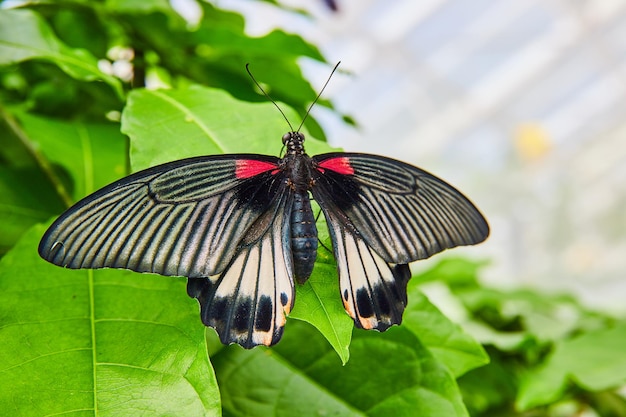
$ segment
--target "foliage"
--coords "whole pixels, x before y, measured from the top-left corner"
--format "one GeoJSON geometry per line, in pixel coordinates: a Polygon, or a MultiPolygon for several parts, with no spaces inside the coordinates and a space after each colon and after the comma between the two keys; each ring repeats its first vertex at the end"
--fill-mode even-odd
{"type": "MultiPolygon", "coordinates": [[[[237,346],[221,346],[212,330],[206,330],[199,320],[197,303],[185,294],[185,279],[115,270],[64,270],[40,260],[36,250],[40,237],[52,218],[78,199],[128,173],[163,162],[195,155],[242,151],[279,155],[285,123],[271,103],[257,93],[243,66],[250,61],[257,78],[279,102],[290,120],[299,120],[316,94],[297,67],[298,58],[324,60],[316,48],[296,36],[277,30],[256,39],[245,34],[243,17],[202,2],[203,20],[191,27],[162,0],[87,2],[77,0],[39,3],[12,10],[0,10],[0,122],[3,128],[0,156],[0,392],[0,409],[7,415],[279,415],[384,415],[457,416],[476,415],[556,415],[569,405],[577,411],[592,408],[602,415],[626,415],[623,399],[613,391],[624,382],[625,323],[583,310],[574,300],[521,291],[506,293],[480,287],[476,278],[480,264],[447,259],[411,279],[403,325],[382,334],[355,330],[340,301],[334,259],[323,247],[310,282],[297,288],[296,304],[279,345],[247,351],[237,346]],[[446,286],[468,315],[464,327],[484,343],[491,359],[473,337],[442,314],[422,292],[435,282],[446,286]],[[132,64],[133,72],[128,78],[112,70],[132,64]],[[146,79],[167,89],[144,88],[146,79]]],[[[319,125],[307,119],[307,150],[312,154],[330,151],[319,125]]]]}
{"type": "Polygon", "coordinates": [[[447,259],[415,278],[423,286],[444,285],[463,313],[463,326],[485,346],[491,361],[487,366],[472,370],[457,379],[466,404],[472,416],[626,416],[626,401],[618,389],[626,384],[626,321],[586,309],[571,296],[543,294],[524,289],[505,291],[487,288],[479,284],[476,273],[480,265],[460,259],[447,259]]]}

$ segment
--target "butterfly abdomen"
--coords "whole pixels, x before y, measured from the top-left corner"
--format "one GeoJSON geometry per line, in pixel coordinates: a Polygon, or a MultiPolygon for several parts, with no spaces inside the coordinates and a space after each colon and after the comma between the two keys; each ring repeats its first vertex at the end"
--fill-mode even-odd
{"type": "Polygon", "coordinates": [[[312,272],[316,258],[318,242],[316,225],[310,202],[309,197],[307,192],[296,192],[291,213],[291,246],[294,264],[294,274],[298,283],[303,284],[309,278],[312,272]]]}

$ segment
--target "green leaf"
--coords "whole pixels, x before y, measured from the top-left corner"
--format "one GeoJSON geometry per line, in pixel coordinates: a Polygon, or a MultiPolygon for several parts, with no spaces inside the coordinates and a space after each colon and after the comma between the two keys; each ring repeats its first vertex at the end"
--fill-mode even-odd
{"type": "Polygon", "coordinates": [[[491,416],[510,415],[503,412],[494,412],[494,409],[503,411],[514,401],[517,388],[517,378],[511,366],[511,362],[507,355],[501,355],[495,349],[490,351],[490,363],[485,366],[475,369],[467,373],[457,380],[457,382],[463,394],[464,403],[469,410],[472,416],[491,416]],[[491,409],[491,414],[486,411],[491,409]]]}
{"type": "Polygon", "coordinates": [[[115,13],[147,13],[156,12],[175,13],[171,6],[170,2],[167,0],[106,0],[105,4],[108,9],[115,13]]]}
{"type": "Polygon", "coordinates": [[[445,257],[438,262],[428,270],[422,272],[413,279],[422,283],[435,281],[436,282],[446,282],[452,289],[456,288],[475,287],[479,285],[477,279],[479,269],[483,268],[487,262],[454,257],[445,257]]]}
{"type": "Polygon", "coordinates": [[[0,254],[4,253],[10,249],[24,232],[36,223],[44,221],[63,209],[63,205],[54,193],[48,182],[41,172],[32,168],[11,168],[4,166],[0,166],[0,254]]]}
{"type": "MultiPolygon", "coordinates": [[[[120,134],[119,125],[111,123],[93,123],[77,121],[68,122],[50,118],[38,116],[18,111],[15,115],[28,139],[35,144],[36,150],[42,153],[48,163],[62,168],[69,176],[72,182],[71,198],[75,201],[120,178],[126,173],[126,138],[120,134]]],[[[60,187],[65,184],[55,184],[60,187]]]]}
{"type": "Polygon", "coordinates": [[[283,341],[271,350],[255,350],[250,352],[234,347],[225,348],[212,357],[221,391],[225,413],[233,415],[258,416],[273,415],[277,416],[362,415],[380,416],[384,415],[434,417],[467,416],[454,380],[447,370],[429,353],[411,333],[401,328],[391,328],[384,336],[378,332],[355,331],[351,349],[351,359],[346,366],[341,367],[331,349],[310,326],[301,322],[290,322],[283,341]]]}
{"type": "Polygon", "coordinates": [[[106,33],[111,30],[107,28],[107,24],[112,25],[110,21],[106,22],[102,20],[102,15],[97,8],[81,7],[77,7],[67,8],[57,4],[58,8],[54,8],[54,12],[50,17],[50,22],[55,32],[64,43],[73,48],[85,49],[98,56],[104,57],[110,47],[107,43],[106,33]]]}
{"type": "Polygon", "coordinates": [[[11,416],[72,414],[79,415],[220,415],[220,403],[216,381],[207,357],[203,327],[197,323],[197,304],[186,296],[184,280],[153,275],[111,270],[66,270],[46,263],[37,256],[37,245],[45,227],[36,225],[0,262],[0,365],[0,410],[11,416]]]}
{"type": "Polygon", "coordinates": [[[522,410],[552,402],[562,396],[570,381],[583,388],[590,391],[600,391],[621,386],[626,383],[626,324],[622,322],[614,327],[588,332],[577,337],[557,343],[554,350],[542,366],[529,372],[522,381],[516,404],[522,410]]]}
{"type": "MultiPolygon", "coordinates": [[[[207,2],[199,2],[204,18],[192,30],[179,16],[154,2],[148,2],[145,7],[154,13],[135,7],[125,8],[121,18],[133,26],[141,41],[140,50],[155,51],[160,58],[154,64],[177,77],[173,79],[174,85],[181,86],[185,79],[208,86],[218,87],[229,92],[239,99],[256,102],[267,101],[258,91],[245,70],[245,64],[250,63],[254,75],[275,100],[285,102],[299,113],[300,117],[292,119],[292,123],[298,124],[317,93],[303,77],[297,61],[304,56],[323,62],[323,58],[317,48],[296,35],[277,30],[261,37],[251,37],[245,31],[245,21],[240,14],[219,9],[207,2]]],[[[323,131],[310,115],[306,121],[307,128],[319,139],[325,139],[323,131]]],[[[329,106],[328,102],[321,100],[317,104],[329,106]]]]}
{"type": "Polygon", "coordinates": [[[448,367],[455,377],[459,377],[469,370],[487,364],[490,359],[480,344],[474,340],[471,336],[463,331],[460,326],[452,322],[439,311],[415,285],[409,285],[409,295],[408,304],[404,314],[402,326],[414,333],[435,357],[448,367]]]}
{"type": "MultiPolygon", "coordinates": [[[[282,146],[281,136],[289,129],[282,116],[271,103],[253,103],[237,100],[222,90],[197,86],[193,86],[187,89],[175,90],[134,90],[129,96],[128,103],[122,115],[122,131],[131,138],[131,164],[134,171],[169,161],[194,156],[227,153],[259,153],[279,156],[282,146]]],[[[332,151],[330,147],[323,142],[307,137],[305,145],[310,154],[332,151]]],[[[283,104],[278,103],[289,119],[296,119],[295,112],[283,104]]]]}
{"type": "Polygon", "coordinates": [[[346,312],[341,302],[336,265],[317,262],[315,266],[315,279],[311,279],[301,286],[297,286],[296,301],[294,308],[289,317],[301,320],[309,323],[320,330],[339,355],[344,365],[349,361],[349,347],[352,335],[353,321],[346,312]]]}
{"type": "Polygon", "coordinates": [[[271,351],[258,349],[247,351],[235,347],[224,349],[218,354],[212,357],[217,373],[222,376],[219,382],[222,398],[222,406],[226,415],[251,417],[280,416],[318,416],[322,415],[343,416],[353,416],[359,414],[347,404],[310,380],[298,370],[292,369],[282,358],[271,351]]]}
{"type": "Polygon", "coordinates": [[[97,64],[97,59],[86,50],[70,48],[58,39],[45,21],[36,13],[27,9],[18,9],[16,10],[0,10],[0,65],[8,65],[32,59],[40,59],[52,62],[58,66],[69,75],[79,80],[88,81],[102,80],[111,86],[121,98],[123,93],[120,81],[116,78],[100,71],[97,64]]]}

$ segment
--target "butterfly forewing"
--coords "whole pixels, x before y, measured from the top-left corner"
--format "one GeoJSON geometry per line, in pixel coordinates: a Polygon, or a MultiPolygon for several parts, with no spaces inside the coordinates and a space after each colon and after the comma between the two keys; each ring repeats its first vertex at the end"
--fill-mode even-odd
{"type": "Polygon", "coordinates": [[[271,198],[260,185],[273,182],[275,174],[270,171],[277,166],[278,158],[267,156],[240,155],[191,158],[157,166],[126,177],[85,198],[60,216],[48,230],[40,242],[39,253],[44,259],[61,266],[72,268],[128,268],[136,271],[192,277],[207,277],[221,272],[232,259],[239,241],[253,222],[270,207],[271,198]],[[266,170],[249,175],[241,161],[264,164],[266,170]]]}
{"type": "Polygon", "coordinates": [[[374,155],[351,153],[332,153],[313,156],[313,162],[316,166],[312,193],[324,212],[334,212],[337,221],[345,223],[346,230],[355,232],[388,263],[404,264],[428,257],[445,249],[463,245],[471,245],[484,241],[488,234],[488,227],[484,218],[471,202],[458,191],[443,181],[420,169],[392,159],[374,155]]]}

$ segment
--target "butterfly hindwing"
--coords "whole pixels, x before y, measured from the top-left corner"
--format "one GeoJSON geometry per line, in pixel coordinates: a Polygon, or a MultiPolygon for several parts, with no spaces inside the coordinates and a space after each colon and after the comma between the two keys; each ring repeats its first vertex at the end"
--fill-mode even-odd
{"type": "Polygon", "coordinates": [[[382,156],[355,153],[331,153],[313,156],[315,180],[312,192],[324,212],[332,211],[341,223],[349,219],[350,226],[357,230],[365,242],[387,262],[402,264],[426,258],[443,250],[457,246],[475,244],[484,241],[490,231],[484,218],[471,202],[453,187],[419,168],[382,156]]]}
{"type": "Polygon", "coordinates": [[[130,175],[88,196],[60,216],[46,232],[40,243],[39,252],[44,259],[61,266],[72,268],[124,268],[142,272],[151,272],[167,275],[194,277],[206,277],[220,273],[231,260],[244,233],[271,204],[271,189],[275,181],[278,158],[258,155],[227,155],[191,158],[161,165],[130,175]]]}
{"type": "Polygon", "coordinates": [[[289,233],[289,220],[291,208],[292,195],[285,186],[285,191],[277,193],[277,199],[270,208],[253,223],[245,237],[241,242],[231,262],[220,276],[190,279],[188,283],[188,292],[190,296],[197,298],[201,306],[201,318],[205,325],[215,328],[223,344],[237,343],[247,348],[259,345],[273,345],[280,340],[286,320],[286,316],[291,310],[294,300],[294,282],[289,233]]]}
{"type": "Polygon", "coordinates": [[[335,216],[335,212],[329,211],[326,215],[338,270],[341,297],[346,311],[353,319],[358,327],[366,329],[376,329],[382,332],[392,325],[401,323],[402,315],[407,303],[407,292],[406,287],[411,274],[407,264],[391,264],[383,260],[362,238],[359,233],[346,224],[350,225],[349,220],[339,221],[335,216]]]}

